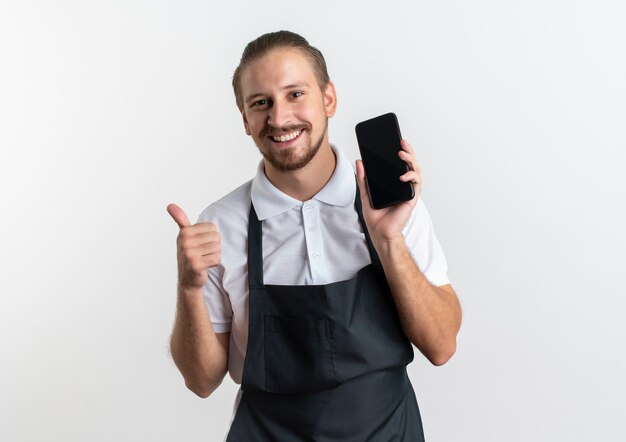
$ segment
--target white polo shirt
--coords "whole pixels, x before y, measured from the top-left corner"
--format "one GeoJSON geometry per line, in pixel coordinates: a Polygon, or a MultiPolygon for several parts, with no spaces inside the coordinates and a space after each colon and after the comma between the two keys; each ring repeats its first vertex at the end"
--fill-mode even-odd
{"type": "MultiPolygon", "coordinates": [[[[205,302],[216,334],[231,331],[228,368],[231,377],[236,383],[241,384],[248,334],[247,238],[250,201],[262,223],[263,262],[264,280],[266,284],[287,285],[327,284],[352,278],[362,268],[371,263],[366,241],[354,205],[356,187],[355,172],[352,164],[338,148],[331,146],[338,160],[330,181],[311,200],[301,202],[285,194],[272,185],[265,175],[262,159],[255,177],[208,207],[199,215],[198,222],[214,222],[221,237],[221,264],[208,270],[208,280],[204,288],[205,302]]],[[[429,282],[436,286],[449,284],[446,259],[434,232],[430,217],[421,196],[402,232],[410,254],[429,282]]]]}

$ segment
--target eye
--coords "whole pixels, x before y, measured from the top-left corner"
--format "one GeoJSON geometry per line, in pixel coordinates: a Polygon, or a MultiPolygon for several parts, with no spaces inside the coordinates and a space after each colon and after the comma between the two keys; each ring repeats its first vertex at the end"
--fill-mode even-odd
{"type": "Polygon", "coordinates": [[[291,93],[292,97],[296,98],[300,98],[299,97],[303,96],[303,92],[299,91],[295,91],[291,93]]]}
{"type": "Polygon", "coordinates": [[[256,101],[251,104],[251,107],[261,107],[269,105],[269,100],[265,99],[261,99],[256,101]]]}

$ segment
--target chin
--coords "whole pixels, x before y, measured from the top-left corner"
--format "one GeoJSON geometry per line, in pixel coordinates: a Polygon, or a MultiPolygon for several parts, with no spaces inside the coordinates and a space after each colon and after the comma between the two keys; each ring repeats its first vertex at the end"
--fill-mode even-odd
{"type": "Polygon", "coordinates": [[[297,153],[295,148],[277,152],[273,151],[262,151],[264,158],[276,169],[282,172],[291,172],[304,168],[313,159],[319,149],[319,145],[316,149],[308,148],[306,151],[297,153]]]}

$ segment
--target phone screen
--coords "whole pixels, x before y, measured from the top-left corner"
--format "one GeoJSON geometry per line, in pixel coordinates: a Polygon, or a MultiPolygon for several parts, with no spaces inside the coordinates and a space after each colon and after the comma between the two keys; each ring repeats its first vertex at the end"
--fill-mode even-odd
{"type": "Polygon", "coordinates": [[[371,202],[373,207],[377,209],[412,199],[414,195],[413,187],[410,182],[400,181],[399,177],[408,171],[408,165],[397,155],[401,148],[400,144],[401,136],[397,116],[393,113],[389,113],[358,123],[355,128],[358,143],[364,167],[371,202]]]}

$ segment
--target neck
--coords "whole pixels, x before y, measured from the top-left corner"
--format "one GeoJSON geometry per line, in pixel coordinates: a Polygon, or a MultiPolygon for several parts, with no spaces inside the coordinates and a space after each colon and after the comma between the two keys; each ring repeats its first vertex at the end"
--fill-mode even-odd
{"type": "Polygon", "coordinates": [[[330,179],[334,171],[336,164],[336,159],[328,141],[325,141],[322,145],[317,153],[306,166],[298,170],[289,172],[282,172],[275,169],[265,159],[264,164],[265,174],[270,182],[278,189],[282,192],[300,201],[305,201],[310,200],[313,196],[319,192],[330,179]]]}

